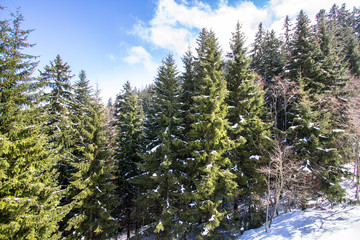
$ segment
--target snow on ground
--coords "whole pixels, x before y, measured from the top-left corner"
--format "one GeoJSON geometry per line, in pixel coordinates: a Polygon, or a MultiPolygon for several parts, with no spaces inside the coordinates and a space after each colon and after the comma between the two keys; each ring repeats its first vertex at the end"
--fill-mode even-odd
{"type": "Polygon", "coordinates": [[[311,209],[303,211],[298,210],[280,215],[274,219],[271,229],[266,234],[264,227],[247,231],[237,240],[258,240],[262,239],[271,240],[289,240],[287,239],[316,240],[320,239],[327,240],[360,240],[360,206],[354,205],[345,205],[343,206],[336,206],[332,209],[311,209]]]}
{"type": "MultiPolygon", "coordinates": [[[[312,208],[304,211],[298,210],[291,212],[282,214],[274,219],[270,230],[266,234],[264,226],[260,228],[247,231],[236,240],[301,240],[360,240],[360,205],[335,205],[332,210],[329,203],[322,203],[320,208],[312,208]]],[[[342,186],[346,191],[345,202],[350,202],[351,200],[355,200],[355,185],[353,181],[349,179],[343,179],[342,186]]],[[[346,167],[351,171],[352,166],[346,167]]]]}

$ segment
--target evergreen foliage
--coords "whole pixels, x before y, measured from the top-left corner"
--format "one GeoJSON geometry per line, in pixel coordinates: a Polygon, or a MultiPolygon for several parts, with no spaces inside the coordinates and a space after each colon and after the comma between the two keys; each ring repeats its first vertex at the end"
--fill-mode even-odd
{"type": "MultiPolygon", "coordinates": [[[[246,204],[250,208],[254,208],[255,206],[251,199],[256,195],[260,196],[264,193],[261,186],[262,176],[256,171],[260,166],[266,163],[266,156],[265,152],[270,145],[270,125],[265,123],[262,119],[264,116],[264,93],[254,81],[254,76],[249,68],[250,60],[246,56],[246,49],[244,46],[244,35],[241,31],[241,25],[238,23],[232,37],[230,44],[231,51],[228,55],[228,59],[226,67],[227,71],[226,77],[229,94],[226,100],[229,107],[228,117],[230,125],[229,134],[232,140],[239,144],[236,148],[228,152],[229,157],[233,165],[232,171],[236,176],[236,181],[238,185],[234,197],[234,217],[239,218],[237,215],[239,201],[246,204]]],[[[253,226],[257,225],[252,218],[250,221],[253,226]]]]}
{"type": "Polygon", "coordinates": [[[179,102],[180,90],[179,79],[174,60],[172,55],[168,55],[159,68],[157,77],[155,80],[155,97],[152,104],[152,116],[148,116],[148,125],[157,126],[145,129],[146,134],[151,141],[146,147],[146,151],[141,168],[143,174],[140,179],[142,186],[146,189],[140,199],[140,203],[145,203],[149,214],[151,214],[155,222],[155,232],[161,238],[167,239],[171,236],[184,233],[184,231],[179,231],[182,227],[178,220],[182,219],[180,207],[184,197],[183,192],[184,187],[182,184],[184,162],[179,158],[182,147],[181,133],[182,129],[181,123],[180,100],[179,102]]]}
{"type": "Polygon", "coordinates": [[[324,73],[325,72],[322,68],[322,64],[320,51],[320,47],[313,33],[310,25],[310,21],[306,14],[302,10],[297,18],[297,22],[294,33],[292,38],[291,47],[291,54],[287,66],[288,75],[291,80],[296,81],[300,78],[303,78],[305,90],[311,89],[311,93],[318,93],[322,91],[325,87],[324,81],[326,80],[324,73]]]}
{"type": "Polygon", "coordinates": [[[65,230],[70,233],[63,238],[68,239],[78,239],[83,237],[85,239],[105,239],[113,232],[116,223],[111,215],[111,209],[114,204],[114,200],[111,165],[110,157],[106,148],[104,136],[104,129],[103,108],[100,103],[98,95],[92,96],[91,89],[88,85],[85,72],[81,71],[78,80],[75,85],[75,97],[76,101],[73,114],[82,117],[73,123],[77,125],[76,132],[77,136],[72,155],[71,165],[76,169],[71,177],[70,190],[70,194],[72,194],[72,205],[74,206],[67,221],[68,224],[65,230]]]}
{"type": "Polygon", "coordinates": [[[44,114],[46,114],[48,119],[44,127],[49,137],[49,147],[56,156],[56,167],[59,172],[59,183],[64,189],[69,185],[71,174],[74,169],[70,166],[70,159],[71,147],[73,143],[73,125],[70,116],[70,111],[73,95],[73,88],[71,85],[70,80],[73,76],[71,73],[70,66],[66,63],[63,62],[59,55],[57,55],[54,61],[44,67],[44,71],[40,71],[40,81],[44,88],[43,102],[44,114]]]}
{"type": "Polygon", "coordinates": [[[342,130],[333,129],[332,122],[330,119],[330,112],[322,113],[316,110],[316,102],[315,102],[309,98],[309,93],[304,90],[301,78],[298,83],[300,83],[299,98],[296,109],[296,114],[293,125],[288,129],[291,144],[295,149],[296,154],[304,169],[308,170],[313,177],[314,184],[312,190],[319,194],[320,191],[324,192],[327,197],[332,201],[340,200],[344,196],[344,192],[339,185],[339,180],[342,175],[341,164],[341,159],[337,149],[334,146],[334,140],[341,134],[342,130]]]}
{"type": "Polygon", "coordinates": [[[199,84],[199,90],[193,97],[194,104],[191,106],[192,122],[189,137],[189,146],[194,161],[190,163],[192,171],[190,175],[192,176],[194,185],[193,195],[194,197],[191,204],[195,219],[200,224],[201,230],[199,237],[207,236],[211,232],[220,225],[226,213],[225,209],[222,207],[232,195],[236,186],[235,175],[230,171],[231,163],[229,159],[224,154],[235,147],[235,143],[231,140],[227,134],[228,123],[227,118],[227,113],[228,107],[225,101],[227,94],[226,82],[223,70],[224,64],[221,58],[221,53],[214,32],[203,29],[198,39],[197,57],[195,61],[195,76],[199,84]]]}
{"type": "Polygon", "coordinates": [[[135,201],[139,193],[139,186],[130,181],[141,173],[138,166],[141,162],[141,153],[143,137],[143,121],[141,117],[141,110],[136,91],[132,89],[130,83],[126,82],[123,87],[122,93],[117,96],[115,103],[114,122],[116,126],[116,136],[115,134],[116,144],[114,158],[116,162],[115,181],[116,185],[117,203],[114,213],[120,221],[120,228],[126,228],[128,236],[129,237],[131,229],[136,228],[136,210],[137,206],[135,201]]]}
{"type": "Polygon", "coordinates": [[[38,91],[37,84],[31,76],[36,66],[35,57],[24,53],[26,49],[33,46],[26,41],[31,30],[22,30],[21,25],[24,17],[18,12],[9,20],[1,20],[0,38],[1,36],[0,60],[1,64],[0,71],[0,187],[0,239],[59,239],[58,223],[66,213],[65,208],[58,207],[61,196],[56,180],[57,172],[51,170],[54,163],[53,156],[47,147],[47,138],[40,125],[44,120],[41,116],[36,100],[38,91]]]}
{"type": "Polygon", "coordinates": [[[189,49],[183,57],[184,71],[180,73],[171,54],[163,60],[153,84],[141,90],[133,89],[127,81],[113,104],[110,99],[106,109],[100,99],[98,89],[94,92],[83,70],[75,84],[71,84],[72,74],[69,65],[58,56],[42,70],[38,78],[31,77],[37,66],[36,57],[25,53],[33,45],[26,42],[31,31],[22,29],[23,18],[19,11],[8,19],[0,20],[0,239],[108,239],[126,231],[128,239],[148,228],[153,239],[207,239],[222,238],[224,230],[254,228],[270,217],[270,222],[281,206],[306,208],[306,201],[311,198],[326,197],[331,204],[341,201],[344,191],[339,184],[344,174],[344,159],[354,157],[358,168],[358,145],[345,143],[359,138],[357,128],[356,104],[347,98],[350,88],[356,88],[356,77],[360,75],[359,24],[360,9],[356,8],[351,11],[342,6],[333,5],[329,12],[322,10],[316,15],[316,24],[312,26],[305,12],[301,11],[293,29],[289,17],[285,18],[283,36],[279,38],[260,24],[248,59],[244,35],[238,22],[230,42],[230,50],[224,61],[220,47],[214,32],[204,29],[200,32],[194,54],[189,49]],[[271,115],[273,124],[266,120],[271,115]],[[352,85],[345,87],[349,81],[352,85]]]}

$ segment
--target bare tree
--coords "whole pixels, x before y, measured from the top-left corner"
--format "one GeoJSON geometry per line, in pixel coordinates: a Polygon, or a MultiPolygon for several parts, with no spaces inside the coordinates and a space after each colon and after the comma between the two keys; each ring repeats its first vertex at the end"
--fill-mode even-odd
{"type": "Polygon", "coordinates": [[[265,230],[270,229],[274,216],[279,214],[279,206],[285,206],[285,210],[290,210],[292,206],[300,206],[304,204],[309,192],[310,188],[311,177],[309,172],[307,172],[306,165],[306,161],[299,161],[294,154],[292,147],[282,143],[278,138],[275,142],[274,148],[270,154],[270,161],[267,166],[260,168],[259,172],[264,175],[267,188],[267,191],[265,195],[266,209],[266,221],[265,230]]]}
{"type": "Polygon", "coordinates": [[[266,95],[266,105],[270,108],[271,112],[272,120],[274,123],[275,127],[282,130],[287,130],[289,122],[288,115],[291,108],[292,104],[296,99],[296,97],[298,90],[294,81],[290,81],[289,79],[283,78],[281,76],[277,76],[272,79],[270,85],[269,83],[268,89],[266,95]]]}
{"type": "Polygon", "coordinates": [[[352,79],[347,86],[347,90],[351,92],[348,99],[341,99],[349,102],[348,106],[348,110],[347,112],[349,120],[349,130],[346,136],[348,139],[348,145],[350,149],[348,158],[353,162],[354,166],[354,170],[353,174],[356,187],[355,197],[357,201],[359,201],[360,181],[360,78],[357,77],[352,79]]]}

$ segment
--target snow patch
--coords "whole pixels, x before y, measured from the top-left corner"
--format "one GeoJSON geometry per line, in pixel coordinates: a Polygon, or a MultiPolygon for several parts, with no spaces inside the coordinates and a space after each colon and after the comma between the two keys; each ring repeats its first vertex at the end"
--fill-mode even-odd
{"type": "Polygon", "coordinates": [[[249,159],[253,159],[258,160],[262,157],[258,155],[253,155],[249,157],[249,159]]]}

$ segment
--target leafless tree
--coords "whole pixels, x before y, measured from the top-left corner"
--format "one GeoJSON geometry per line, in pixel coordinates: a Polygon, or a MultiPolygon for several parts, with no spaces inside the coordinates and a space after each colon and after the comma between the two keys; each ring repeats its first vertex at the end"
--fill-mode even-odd
{"type": "Polygon", "coordinates": [[[348,110],[347,112],[349,120],[349,130],[346,136],[348,139],[348,145],[350,148],[350,155],[348,158],[353,162],[354,166],[354,170],[353,174],[356,187],[355,197],[357,201],[359,201],[360,181],[360,78],[355,76],[349,83],[346,90],[350,91],[349,99],[343,99],[343,101],[348,101],[348,110]]]}
{"type": "Polygon", "coordinates": [[[267,166],[260,168],[259,172],[264,175],[267,188],[267,191],[265,195],[266,209],[266,224],[265,230],[267,231],[271,226],[274,216],[278,214],[280,205],[285,207],[285,210],[290,210],[292,206],[302,206],[309,193],[311,182],[311,175],[306,168],[306,161],[299,161],[294,154],[292,147],[282,143],[278,138],[275,142],[274,148],[270,154],[270,160],[267,166]]]}

